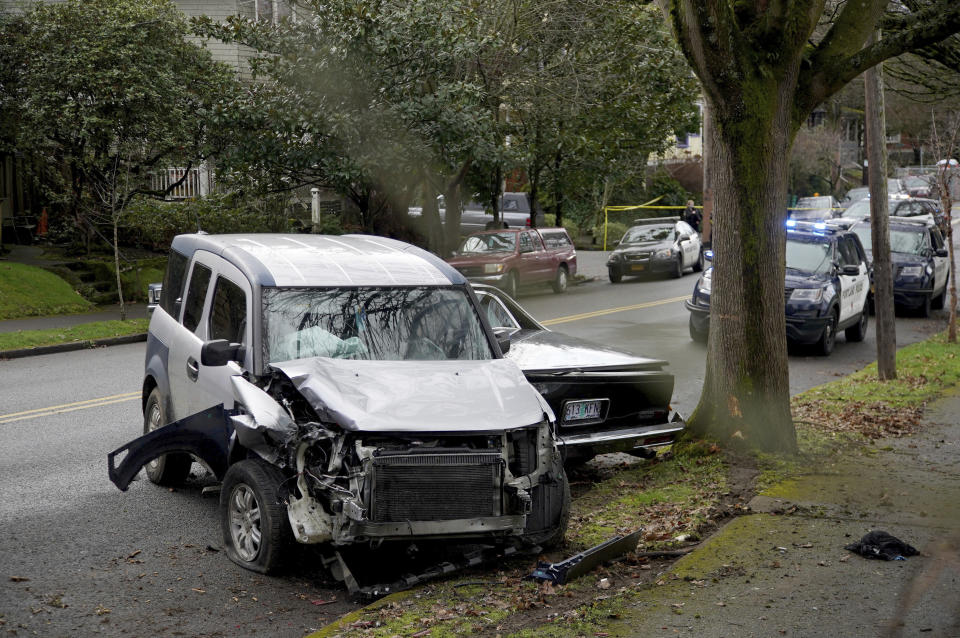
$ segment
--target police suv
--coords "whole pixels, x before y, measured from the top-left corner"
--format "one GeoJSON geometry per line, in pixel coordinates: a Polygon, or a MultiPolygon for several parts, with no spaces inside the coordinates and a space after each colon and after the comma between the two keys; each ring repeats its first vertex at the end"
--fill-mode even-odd
{"type": "MultiPolygon", "coordinates": [[[[844,329],[847,341],[858,342],[866,337],[869,310],[870,276],[867,256],[856,233],[822,223],[811,223],[788,220],[786,243],[785,308],[787,338],[793,343],[814,344],[817,352],[826,356],[833,351],[837,332],[844,329]]],[[[690,312],[689,327],[691,338],[704,343],[708,336],[713,267],[705,271],[696,284],[692,298],[684,304],[690,312]]]]}
{"type": "MultiPolygon", "coordinates": [[[[949,276],[947,247],[938,228],[932,221],[912,218],[890,217],[889,229],[894,298],[895,304],[902,308],[916,309],[923,318],[929,316],[931,309],[943,309],[946,293],[946,286],[949,276]]],[[[857,234],[867,251],[870,260],[871,234],[870,218],[866,218],[850,227],[851,231],[857,234]]]]}

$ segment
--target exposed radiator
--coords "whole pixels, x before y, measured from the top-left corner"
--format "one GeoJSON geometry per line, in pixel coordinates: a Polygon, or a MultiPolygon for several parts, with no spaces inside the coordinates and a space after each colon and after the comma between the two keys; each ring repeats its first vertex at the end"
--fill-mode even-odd
{"type": "Polygon", "coordinates": [[[414,454],[399,454],[374,457],[372,463],[372,487],[370,517],[375,522],[437,521],[501,515],[501,487],[503,476],[502,456],[498,453],[472,453],[414,454]]]}

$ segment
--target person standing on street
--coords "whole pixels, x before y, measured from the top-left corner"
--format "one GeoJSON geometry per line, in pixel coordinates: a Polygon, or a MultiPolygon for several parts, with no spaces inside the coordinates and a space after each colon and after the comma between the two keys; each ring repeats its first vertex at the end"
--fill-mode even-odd
{"type": "Polygon", "coordinates": [[[699,233],[702,216],[700,212],[696,208],[693,200],[688,200],[682,219],[699,233]]]}

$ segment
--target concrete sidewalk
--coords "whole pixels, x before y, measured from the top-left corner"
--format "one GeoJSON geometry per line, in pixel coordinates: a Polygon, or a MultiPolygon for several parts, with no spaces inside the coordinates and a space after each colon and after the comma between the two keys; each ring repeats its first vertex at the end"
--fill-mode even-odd
{"type": "Polygon", "coordinates": [[[877,442],[875,446],[845,453],[828,466],[813,468],[811,474],[778,485],[751,501],[752,514],[737,518],[672,567],[655,586],[630,596],[626,612],[603,628],[611,635],[646,636],[685,635],[703,637],[802,636],[960,636],[960,394],[943,399],[927,409],[925,430],[914,436],[877,442]],[[872,530],[884,530],[919,549],[922,554],[903,561],[868,560],[843,548],[872,530]]]}

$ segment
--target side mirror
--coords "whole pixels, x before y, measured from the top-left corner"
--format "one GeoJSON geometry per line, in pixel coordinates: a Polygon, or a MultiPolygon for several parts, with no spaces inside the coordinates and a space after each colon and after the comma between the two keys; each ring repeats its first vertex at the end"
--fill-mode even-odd
{"type": "Polygon", "coordinates": [[[938,257],[947,257],[949,256],[949,252],[947,248],[940,248],[935,251],[935,256],[938,257]]]}
{"type": "Polygon", "coordinates": [[[504,355],[510,350],[511,342],[511,328],[494,328],[494,334],[501,351],[504,355]]]}
{"type": "Polygon", "coordinates": [[[841,271],[843,275],[851,276],[855,276],[860,274],[860,270],[859,266],[855,265],[848,265],[843,266],[841,271]]]}
{"type": "Polygon", "coordinates": [[[689,241],[691,238],[691,236],[687,234],[681,234],[678,238],[679,243],[680,242],[689,241]]]}
{"type": "Polygon", "coordinates": [[[242,344],[236,343],[231,343],[224,339],[218,339],[204,343],[201,349],[201,363],[205,366],[222,366],[232,361],[237,362],[241,362],[245,357],[246,349],[242,344]]]}

